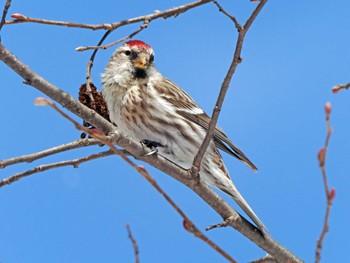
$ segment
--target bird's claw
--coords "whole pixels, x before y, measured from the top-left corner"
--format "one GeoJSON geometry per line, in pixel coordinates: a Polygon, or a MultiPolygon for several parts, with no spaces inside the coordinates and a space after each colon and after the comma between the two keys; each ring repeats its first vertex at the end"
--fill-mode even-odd
{"type": "Polygon", "coordinates": [[[163,145],[157,142],[146,139],[142,140],[140,142],[142,146],[145,146],[151,150],[150,152],[144,154],[144,156],[147,156],[152,155],[158,153],[158,151],[157,147],[163,147],[163,145]]]}
{"type": "Polygon", "coordinates": [[[152,155],[158,153],[158,149],[157,148],[149,152],[144,154],[144,156],[147,156],[152,155]]]}

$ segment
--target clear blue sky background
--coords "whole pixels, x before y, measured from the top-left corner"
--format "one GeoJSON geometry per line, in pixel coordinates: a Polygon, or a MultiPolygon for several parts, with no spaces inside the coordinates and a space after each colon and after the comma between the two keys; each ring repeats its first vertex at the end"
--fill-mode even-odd
{"type": "MultiPolygon", "coordinates": [[[[228,92],[219,122],[223,129],[260,169],[256,175],[235,159],[223,155],[234,182],[268,228],[274,238],[307,262],[313,262],[316,241],[321,231],[325,209],[325,194],[316,156],[325,139],[324,103],[330,101],[333,106],[331,119],[334,130],[327,159],[327,168],[330,185],[336,187],[336,196],[330,219],[330,231],[325,240],[321,262],[345,262],[350,248],[349,232],[350,141],[349,136],[350,90],[335,95],[330,92],[333,85],[350,81],[349,67],[350,61],[349,43],[350,39],[349,1],[312,1],[269,1],[247,35],[242,55],[244,61],[238,68],[228,92]]],[[[4,263],[15,262],[134,262],[132,247],[124,225],[129,224],[138,243],[142,262],[226,262],[222,257],[183,229],[182,220],[156,191],[118,157],[110,157],[81,165],[78,169],[67,167],[35,175],[0,189],[0,261],[4,263]]],[[[156,20],[137,37],[152,45],[156,53],[156,65],[160,71],[187,91],[210,114],[221,84],[231,60],[237,34],[231,21],[220,13],[213,4],[208,4],[174,18],[156,20]]],[[[19,24],[4,27],[1,33],[2,43],[17,56],[49,81],[76,97],[80,84],[84,82],[86,65],[91,52],[77,53],[75,47],[96,44],[104,32],[33,24],[19,24]]],[[[0,131],[0,159],[31,153],[75,140],[81,133],[50,108],[34,107],[33,100],[43,94],[33,88],[22,84],[22,79],[1,63],[0,68],[2,99],[0,107],[2,113],[2,127],[0,131]]],[[[188,1],[72,1],[14,0],[9,13],[21,13],[34,17],[86,23],[108,23],[167,9],[188,1]]],[[[168,176],[146,165],[157,181],[203,231],[208,225],[220,222],[221,218],[207,205],[187,188],[168,176]]],[[[232,229],[219,229],[206,233],[241,263],[263,256],[266,253],[232,229]]],[[[28,164],[21,164],[0,170],[1,179],[42,164],[80,157],[104,150],[96,146],[51,157],[28,164]]],[[[242,0],[226,1],[219,2],[243,23],[257,4],[242,0]]],[[[114,48],[98,52],[93,70],[93,80],[100,88],[100,76],[114,48]]],[[[135,30],[140,25],[131,25],[112,33],[106,42],[112,42],[135,30]]]]}

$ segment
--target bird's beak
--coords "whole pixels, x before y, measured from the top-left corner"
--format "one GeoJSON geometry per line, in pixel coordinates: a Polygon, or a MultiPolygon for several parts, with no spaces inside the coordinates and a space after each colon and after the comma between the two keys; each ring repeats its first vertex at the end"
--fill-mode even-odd
{"type": "Polygon", "coordinates": [[[136,69],[140,69],[145,70],[148,66],[148,61],[146,57],[144,56],[140,56],[133,61],[134,66],[136,69]]]}

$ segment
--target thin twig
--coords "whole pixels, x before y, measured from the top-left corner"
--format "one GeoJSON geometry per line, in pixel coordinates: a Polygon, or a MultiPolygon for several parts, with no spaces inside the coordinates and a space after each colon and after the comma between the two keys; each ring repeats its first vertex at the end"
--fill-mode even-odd
{"type": "Polygon", "coordinates": [[[328,149],[330,139],[332,132],[332,128],[330,124],[331,104],[327,102],[325,106],[326,117],[327,133],[324,146],[325,147],[321,148],[318,154],[319,165],[322,174],[324,186],[326,197],[326,209],[322,231],[318,240],[315,253],[315,263],[320,262],[322,249],[324,239],[329,229],[329,223],[330,211],[335,195],[335,190],[333,187],[330,191],[329,188],[328,181],[326,171],[326,157],[328,149]]]}
{"type": "Polygon", "coordinates": [[[4,7],[3,12],[1,19],[0,26],[0,32],[3,26],[6,22],[6,16],[11,5],[11,1],[13,0],[7,0],[4,7]]]}
{"type": "Polygon", "coordinates": [[[30,154],[19,156],[0,161],[0,169],[12,165],[24,162],[30,163],[36,160],[52,155],[70,150],[88,146],[96,145],[100,143],[100,141],[96,139],[91,138],[89,139],[81,139],[65,144],[64,144],[57,146],[38,152],[37,152],[30,154]]]}
{"type": "Polygon", "coordinates": [[[219,11],[223,13],[228,17],[234,22],[235,26],[237,29],[240,28],[241,28],[241,26],[237,19],[232,15],[227,12],[216,0],[214,0],[213,3],[218,7],[219,11]]]}
{"type": "MultiPolygon", "coordinates": [[[[87,94],[89,94],[90,100],[94,110],[96,111],[96,103],[94,98],[92,94],[91,83],[93,83],[92,81],[91,72],[96,54],[97,54],[98,49],[95,49],[92,53],[92,54],[88,62],[86,70],[86,82],[87,94]]],[[[112,31],[110,30],[106,31],[98,43],[97,46],[100,46],[107,37],[112,31]]]]}
{"type": "Polygon", "coordinates": [[[76,159],[58,162],[44,165],[41,165],[27,171],[15,174],[11,176],[0,181],[0,188],[6,185],[8,185],[25,177],[41,172],[60,167],[68,166],[72,166],[75,168],[77,168],[79,164],[90,161],[96,159],[112,155],[114,154],[113,151],[109,150],[107,151],[106,151],[76,159]]]}
{"type": "MultiPolygon", "coordinates": [[[[198,175],[201,162],[213,136],[224,99],[232,78],[238,65],[242,62],[241,56],[241,52],[245,36],[251,25],[265,4],[266,4],[267,0],[262,0],[255,9],[251,15],[248,19],[242,28],[236,19],[233,19],[233,16],[229,15],[229,17],[234,23],[238,31],[238,36],[235,50],[233,58],[231,64],[222,84],[218,98],[212,114],[211,120],[208,129],[207,133],[194,159],[191,169],[191,173],[194,177],[198,175]]],[[[216,3],[218,6],[220,11],[228,14],[221,6],[216,3]]]]}
{"type": "Polygon", "coordinates": [[[147,20],[150,21],[160,18],[176,17],[181,14],[189,10],[194,8],[208,3],[214,0],[198,0],[198,1],[168,9],[164,11],[155,11],[154,13],[125,20],[113,23],[95,24],[85,24],[70,22],[50,20],[33,18],[20,14],[13,14],[12,16],[15,20],[6,21],[6,25],[21,23],[26,23],[30,22],[33,23],[37,23],[49,25],[62,26],[75,28],[79,28],[97,30],[105,29],[108,30],[114,30],[122,26],[140,22],[143,22],[147,20]]]}
{"type": "Polygon", "coordinates": [[[135,239],[132,234],[131,229],[129,224],[126,224],[126,228],[128,233],[128,237],[130,240],[132,244],[134,251],[135,259],[135,263],[139,263],[139,250],[138,245],[135,239]]]}
{"type": "Polygon", "coordinates": [[[229,262],[234,263],[236,262],[233,258],[216,244],[200,231],[198,227],[191,221],[181,209],[165,192],[157,183],[151,176],[144,167],[140,166],[138,166],[138,170],[141,175],[159,192],[176,211],[183,219],[185,229],[191,233],[198,238],[202,240],[215,250],[229,261],[229,262]]]}
{"type": "MultiPolygon", "coordinates": [[[[94,49],[106,49],[113,46],[118,44],[126,40],[130,39],[139,33],[143,30],[147,28],[149,24],[149,20],[145,20],[143,24],[136,30],[132,33],[118,40],[108,44],[102,46],[99,44],[96,46],[92,46],[80,47],[76,48],[76,51],[84,51],[94,49]]],[[[103,38],[105,37],[104,35],[103,38]]],[[[101,44],[101,41],[100,42],[101,44]]]]}
{"type": "Polygon", "coordinates": [[[248,263],[278,263],[278,261],[269,255],[267,255],[263,257],[250,262],[248,263]]]}
{"type": "Polygon", "coordinates": [[[332,90],[333,93],[336,93],[343,89],[349,89],[350,87],[350,83],[346,83],[348,84],[340,84],[333,87],[332,90]]]}

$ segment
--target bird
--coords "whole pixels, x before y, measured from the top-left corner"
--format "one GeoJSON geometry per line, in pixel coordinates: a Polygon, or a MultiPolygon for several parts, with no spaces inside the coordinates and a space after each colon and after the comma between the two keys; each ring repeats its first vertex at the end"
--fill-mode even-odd
{"type": "MultiPolygon", "coordinates": [[[[211,119],[186,92],[173,82],[161,74],[155,67],[153,48],[148,44],[140,40],[129,40],[116,49],[107,64],[104,71],[101,75],[102,93],[107,105],[110,119],[116,126],[118,131],[132,138],[137,141],[142,142],[148,147],[157,149],[157,153],[184,169],[190,169],[194,159],[206,135],[211,119]]],[[[253,170],[257,170],[256,166],[247,157],[228,137],[219,126],[216,126],[213,137],[203,157],[200,167],[200,179],[208,185],[215,187],[232,197],[236,202],[262,233],[267,233],[267,229],[234,185],[226,168],[221,155],[218,150],[221,150],[233,156],[244,163],[253,170]]]]}

